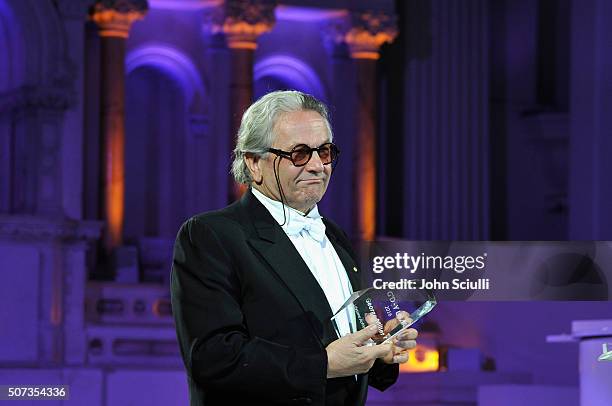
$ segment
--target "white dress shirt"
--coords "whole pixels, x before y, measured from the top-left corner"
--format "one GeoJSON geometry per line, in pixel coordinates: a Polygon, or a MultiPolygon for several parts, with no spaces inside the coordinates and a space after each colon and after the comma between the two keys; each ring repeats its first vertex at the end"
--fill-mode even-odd
{"type": "MultiPolygon", "coordinates": [[[[325,226],[316,206],[306,215],[299,211],[266,196],[254,188],[252,188],[253,195],[261,202],[280,225],[284,222],[283,229],[307,265],[316,280],[324,292],[333,314],[335,314],[352,293],[352,288],[345,269],[333,246],[325,234],[325,226]]],[[[346,311],[336,317],[336,323],[341,337],[355,331],[350,322],[348,311],[346,311]]]]}

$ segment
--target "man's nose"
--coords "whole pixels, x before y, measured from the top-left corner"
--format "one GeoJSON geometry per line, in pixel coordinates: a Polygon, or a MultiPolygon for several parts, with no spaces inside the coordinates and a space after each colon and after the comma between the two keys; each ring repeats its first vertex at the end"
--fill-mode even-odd
{"type": "Polygon", "coordinates": [[[324,166],[321,160],[317,151],[313,151],[312,153],[312,157],[311,158],[306,165],[306,169],[310,172],[323,172],[324,168],[324,166]]]}

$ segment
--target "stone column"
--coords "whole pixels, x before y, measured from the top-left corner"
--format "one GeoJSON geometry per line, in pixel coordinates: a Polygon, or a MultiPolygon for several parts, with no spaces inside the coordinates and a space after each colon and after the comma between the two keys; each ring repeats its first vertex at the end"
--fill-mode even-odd
{"type": "Polygon", "coordinates": [[[101,133],[103,149],[102,165],[103,181],[103,215],[105,223],[105,231],[103,240],[106,253],[110,254],[112,250],[122,244],[122,232],[124,217],[124,196],[125,178],[124,169],[125,121],[125,43],[131,26],[133,22],[144,17],[147,7],[146,0],[106,0],[97,2],[90,17],[100,27],[102,65],[101,70],[101,133]]]}
{"type": "Polygon", "coordinates": [[[378,49],[383,43],[392,41],[396,37],[395,17],[382,12],[353,12],[343,23],[335,26],[335,36],[334,41],[339,48],[343,43],[347,46],[350,56],[354,61],[356,80],[356,102],[354,114],[356,132],[353,153],[349,160],[353,166],[353,215],[355,227],[353,236],[361,240],[373,240],[376,233],[376,153],[377,125],[377,85],[376,66],[379,55],[378,49]]]}
{"type": "MultiPolygon", "coordinates": [[[[253,68],[254,52],[257,47],[257,38],[262,34],[270,30],[274,23],[274,12],[275,2],[267,0],[248,1],[242,0],[226,0],[224,4],[206,17],[205,26],[205,31],[212,35],[221,33],[225,35],[226,44],[230,51],[230,113],[230,125],[231,149],[235,147],[235,139],[239,128],[242,115],[253,101],[253,68]]],[[[245,189],[230,179],[230,183],[228,200],[232,201],[240,196],[245,189]]]]}
{"type": "Polygon", "coordinates": [[[63,189],[63,204],[66,217],[76,219],[83,219],[83,187],[84,159],[83,155],[84,141],[84,109],[86,94],[84,87],[85,35],[85,23],[93,0],[56,0],[56,6],[61,17],[66,34],[66,72],[63,73],[74,90],[74,104],[64,113],[62,141],[62,184],[68,186],[63,189]]]}
{"type": "Polygon", "coordinates": [[[10,177],[6,189],[9,192],[3,203],[3,211],[13,214],[26,214],[57,218],[63,218],[65,214],[62,204],[62,156],[61,129],[64,112],[74,103],[70,87],[62,86],[41,86],[36,88],[25,86],[0,96],[0,111],[4,112],[2,121],[11,134],[4,142],[9,149],[7,156],[12,156],[12,164],[4,169],[3,173],[10,177]]]}
{"type": "Polygon", "coordinates": [[[353,195],[353,175],[352,160],[354,144],[354,134],[356,133],[355,112],[357,104],[356,76],[353,61],[350,57],[347,47],[342,38],[336,35],[335,22],[331,20],[322,23],[323,40],[329,55],[330,72],[329,109],[330,119],[333,124],[334,141],[339,147],[341,152],[338,163],[333,169],[332,184],[328,187],[325,198],[333,209],[329,214],[340,227],[350,236],[356,235],[353,231],[356,227],[351,207],[351,202],[347,202],[346,197],[353,195]]]}
{"type": "Polygon", "coordinates": [[[198,200],[200,207],[209,208],[223,207],[227,204],[228,196],[232,195],[231,191],[235,184],[228,176],[230,165],[230,153],[233,143],[230,126],[231,115],[230,110],[231,105],[229,87],[230,89],[230,50],[226,47],[225,39],[221,33],[213,36],[206,35],[206,48],[205,55],[206,65],[209,69],[209,76],[216,79],[210,81],[209,94],[209,100],[214,101],[208,104],[209,118],[209,136],[206,146],[209,154],[213,154],[216,158],[212,164],[209,162],[205,173],[206,179],[202,178],[199,185],[206,184],[218,192],[212,195],[204,188],[200,187],[198,191],[198,200]]]}

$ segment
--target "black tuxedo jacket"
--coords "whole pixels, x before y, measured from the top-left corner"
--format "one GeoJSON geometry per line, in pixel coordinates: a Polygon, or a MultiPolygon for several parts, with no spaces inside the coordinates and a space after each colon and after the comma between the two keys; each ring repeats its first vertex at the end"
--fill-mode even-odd
{"type": "MultiPolygon", "coordinates": [[[[221,210],[194,216],[181,226],[175,245],[171,282],[172,305],[181,352],[187,371],[191,405],[362,405],[365,401],[368,384],[382,390],[394,383],[398,375],[398,366],[385,364],[378,360],[368,374],[352,377],[326,379],[327,361],[325,347],[338,338],[329,320],[332,315],[326,296],[290,240],[268,211],[253,195],[249,188],[242,199],[221,210]]],[[[354,290],[359,290],[359,273],[354,254],[346,235],[332,222],[324,220],[327,236],[345,267],[354,290]]]]}

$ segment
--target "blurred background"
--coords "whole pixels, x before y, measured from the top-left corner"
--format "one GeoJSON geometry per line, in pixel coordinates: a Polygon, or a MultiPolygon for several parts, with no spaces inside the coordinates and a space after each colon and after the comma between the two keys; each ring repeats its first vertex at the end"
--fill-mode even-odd
{"type": "MultiPolygon", "coordinates": [[[[114,0],[0,0],[0,384],[70,383],[74,405],[186,405],[186,384],[171,317],[168,282],[173,240],[181,223],[193,214],[223,207],[241,194],[229,175],[232,147],[242,113],[251,102],[271,90],[296,89],[313,94],[329,105],[335,141],[343,153],[320,209],[355,239],[464,240],[612,240],[612,141],[612,3],[606,0],[401,0],[358,1],[114,0]]],[[[612,308],[608,302],[457,302],[440,304],[421,328],[421,340],[397,385],[383,394],[371,390],[369,405],[611,405],[612,363],[597,362],[603,342],[612,341],[612,308]]]]}

